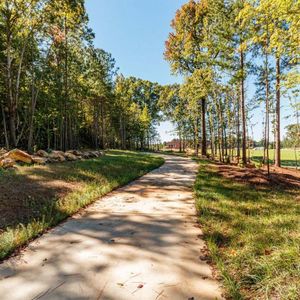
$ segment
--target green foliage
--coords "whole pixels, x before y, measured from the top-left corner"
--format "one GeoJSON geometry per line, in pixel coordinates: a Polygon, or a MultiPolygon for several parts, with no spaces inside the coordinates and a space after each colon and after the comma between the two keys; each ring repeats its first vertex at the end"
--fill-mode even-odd
{"type": "Polygon", "coordinates": [[[110,54],[101,49],[97,49],[93,44],[94,33],[88,26],[88,19],[83,0],[77,1],[24,0],[12,1],[5,0],[0,3],[0,102],[1,107],[0,122],[0,145],[9,148],[16,147],[27,148],[31,153],[35,148],[69,149],[87,146],[105,148],[113,147],[134,148],[137,139],[146,148],[156,136],[153,128],[158,119],[158,109],[157,105],[159,90],[158,84],[134,78],[124,79],[129,85],[128,95],[120,86],[120,77],[116,78],[117,71],[114,60],[110,54]],[[128,123],[129,129],[123,123],[123,118],[128,123]],[[138,114],[144,114],[140,119],[138,114]]]}
{"type": "Polygon", "coordinates": [[[137,149],[142,149],[149,148],[150,142],[158,138],[155,129],[155,125],[160,120],[158,103],[160,94],[161,87],[156,83],[132,77],[126,78],[122,75],[117,77],[115,86],[116,106],[116,110],[118,110],[118,119],[115,121],[120,123],[120,132],[121,148],[129,148],[134,146],[137,149]]]}
{"type": "MultiPolygon", "coordinates": [[[[292,103],[297,102],[299,91],[299,32],[300,12],[299,1],[263,0],[258,1],[246,0],[219,1],[205,0],[190,0],[178,10],[171,24],[172,30],[166,43],[165,58],[170,63],[172,72],[182,74],[186,77],[180,89],[179,98],[188,114],[181,113],[181,118],[170,113],[170,108],[162,102],[162,107],[177,125],[184,121],[189,124],[188,131],[184,133],[187,140],[192,138],[196,153],[199,144],[210,142],[211,151],[214,157],[220,152],[220,160],[233,155],[232,149],[237,148],[237,161],[242,156],[243,164],[247,163],[247,154],[246,149],[251,143],[250,135],[251,119],[251,109],[258,107],[261,103],[265,103],[264,131],[265,145],[269,144],[270,126],[270,115],[274,112],[275,117],[273,124],[276,135],[276,150],[280,155],[280,127],[281,95],[292,95],[292,103]],[[257,93],[253,99],[247,99],[246,81],[249,74],[256,76],[257,93]]],[[[299,106],[291,105],[296,117],[299,113],[299,106]]],[[[175,107],[181,107],[177,103],[175,107]]]]}
{"type": "Polygon", "coordinates": [[[284,140],[284,145],[287,147],[300,147],[300,124],[292,124],[287,126],[287,131],[286,136],[284,140]]]}

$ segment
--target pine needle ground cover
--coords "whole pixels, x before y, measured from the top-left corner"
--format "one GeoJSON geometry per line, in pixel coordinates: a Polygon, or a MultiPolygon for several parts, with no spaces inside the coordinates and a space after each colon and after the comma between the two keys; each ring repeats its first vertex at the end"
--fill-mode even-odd
{"type": "Polygon", "coordinates": [[[200,169],[195,185],[195,194],[200,223],[203,227],[204,236],[208,244],[210,255],[222,279],[225,290],[229,299],[300,299],[300,194],[299,189],[272,185],[251,185],[246,182],[240,182],[232,178],[226,178],[219,173],[219,169],[217,165],[207,161],[200,161],[200,169]]]}
{"type": "Polygon", "coordinates": [[[164,161],[161,157],[126,151],[109,151],[104,157],[88,160],[43,166],[20,167],[16,170],[1,171],[0,176],[0,259],[4,258],[17,248],[25,244],[31,239],[37,236],[47,229],[54,226],[76,212],[114,189],[127,183],[162,165],[164,161]]]}

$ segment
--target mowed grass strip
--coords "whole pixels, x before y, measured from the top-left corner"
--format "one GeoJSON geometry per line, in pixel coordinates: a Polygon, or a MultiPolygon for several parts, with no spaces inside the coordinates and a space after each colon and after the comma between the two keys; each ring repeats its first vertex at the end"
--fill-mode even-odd
{"type": "Polygon", "coordinates": [[[203,227],[204,236],[208,244],[211,256],[222,278],[229,299],[291,299],[296,300],[300,299],[300,205],[299,190],[280,190],[275,187],[271,188],[252,186],[221,177],[217,172],[217,168],[211,163],[207,161],[200,161],[200,170],[195,185],[195,194],[200,223],[203,227]]]}
{"type": "Polygon", "coordinates": [[[25,244],[30,240],[75,213],[81,208],[88,205],[114,189],[126,184],[163,164],[164,160],[159,157],[136,152],[110,151],[104,157],[88,160],[43,166],[19,167],[18,170],[2,171],[0,175],[0,259],[4,259],[17,248],[25,244]]]}
{"type": "MultiPolygon", "coordinates": [[[[298,148],[297,150],[291,149],[281,149],[281,165],[284,167],[296,167],[296,166],[300,167],[300,151],[298,148]]],[[[255,163],[259,165],[262,163],[264,150],[251,150],[250,152],[251,160],[255,162],[255,163]]],[[[270,163],[274,163],[275,157],[275,151],[272,149],[269,150],[269,154],[270,160],[269,158],[270,163]]]]}

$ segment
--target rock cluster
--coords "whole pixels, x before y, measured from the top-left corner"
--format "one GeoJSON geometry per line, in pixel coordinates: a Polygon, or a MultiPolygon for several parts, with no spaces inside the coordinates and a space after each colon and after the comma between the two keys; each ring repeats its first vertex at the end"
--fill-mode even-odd
{"type": "Polygon", "coordinates": [[[4,150],[6,149],[0,149],[0,168],[9,168],[14,167],[16,163],[37,164],[44,165],[42,164],[61,162],[82,160],[83,159],[97,158],[104,155],[104,151],[86,151],[70,150],[66,152],[60,151],[55,151],[47,152],[43,150],[39,150],[33,155],[31,155],[22,150],[16,149],[9,151],[4,150]]]}

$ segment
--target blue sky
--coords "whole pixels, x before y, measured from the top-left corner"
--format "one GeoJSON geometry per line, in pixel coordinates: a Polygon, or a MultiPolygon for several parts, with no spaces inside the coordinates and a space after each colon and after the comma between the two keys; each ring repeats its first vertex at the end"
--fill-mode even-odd
{"type": "MultiPolygon", "coordinates": [[[[96,34],[95,45],[111,53],[116,60],[117,65],[122,73],[126,76],[133,76],[164,84],[180,82],[180,78],[171,75],[169,65],[163,58],[164,44],[171,29],[170,23],[174,16],[176,11],[187,0],[86,0],[86,6],[90,21],[90,26],[96,34]]],[[[262,138],[262,126],[261,124],[263,116],[260,108],[254,114],[252,122],[257,124],[254,128],[254,136],[256,140],[262,138]]],[[[172,139],[173,126],[168,122],[164,122],[158,129],[163,141],[172,139]]],[[[289,112],[287,100],[283,100],[282,115],[283,113],[283,127],[292,121],[285,119],[289,112]]],[[[249,95],[253,95],[253,84],[248,82],[249,95]]]]}
{"type": "MultiPolygon", "coordinates": [[[[125,76],[134,76],[163,84],[167,84],[181,81],[180,79],[170,75],[170,69],[168,63],[163,59],[164,45],[170,31],[170,23],[176,11],[186,0],[86,0],[86,6],[90,21],[90,26],[96,34],[95,45],[111,53],[115,59],[120,70],[125,76]]],[[[161,136],[162,140],[169,140],[173,138],[172,134],[173,126],[168,122],[164,122],[158,129],[161,136]]]]}

